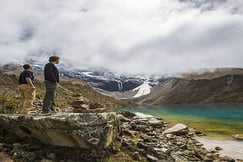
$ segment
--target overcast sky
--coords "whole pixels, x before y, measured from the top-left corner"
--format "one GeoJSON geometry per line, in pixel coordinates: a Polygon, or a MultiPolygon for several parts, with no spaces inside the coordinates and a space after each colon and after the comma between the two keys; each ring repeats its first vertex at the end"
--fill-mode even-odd
{"type": "Polygon", "coordinates": [[[0,0],[0,63],[14,62],[22,62],[26,59],[37,59],[40,63],[46,60],[48,56],[56,53],[60,55],[64,64],[77,68],[81,68],[93,67],[98,68],[103,67],[117,72],[138,74],[145,73],[157,74],[182,72],[205,68],[228,67],[243,67],[243,0],[71,0],[0,0]]]}

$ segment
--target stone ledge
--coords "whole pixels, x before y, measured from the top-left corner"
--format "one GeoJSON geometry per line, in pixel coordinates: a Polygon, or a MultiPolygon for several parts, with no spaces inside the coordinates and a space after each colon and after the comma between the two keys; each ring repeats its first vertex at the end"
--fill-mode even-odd
{"type": "Polygon", "coordinates": [[[112,141],[118,130],[117,127],[118,120],[115,113],[55,113],[57,114],[41,115],[43,114],[37,115],[4,114],[0,115],[0,127],[1,131],[5,130],[16,135],[19,139],[26,138],[33,138],[47,145],[62,146],[80,148],[89,149],[100,148],[100,149],[108,147],[112,141]]]}

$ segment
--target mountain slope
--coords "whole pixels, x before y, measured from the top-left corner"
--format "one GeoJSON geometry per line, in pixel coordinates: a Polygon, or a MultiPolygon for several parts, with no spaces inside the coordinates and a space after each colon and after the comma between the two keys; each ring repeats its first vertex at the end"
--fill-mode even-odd
{"type": "MultiPolygon", "coordinates": [[[[126,76],[118,77],[108,71],[103,72],[101,71],[91,72],[79,70],[69,71],[61,71],[62,80],[60,84],[62,88],[58,88],[57,102],[64,106],[70,106],[73,101],[78,98],[74,96],[81,96],[92,102],[97,102],[106,107],[126,106],[128,104],[126,103],[148,105],[155,104],[169,104],[192,103],[218,103],[243,102],[243,69],[237,68],[220,68],[222,69],[217,69],[185,74],[178,78],[167,77],[153,78],[139,76],[133,77],[126,76]],[[86,81],[82,81],[83,78],[86,81]]],[[[21,71],[21,65],[4,65],[0,70],[0,95],[7,95],[9,94],[13,96],[17,94],[16,88],[17,88],[17,76],[21,71]]],[[[44,91],[43,78],[43,67],[39,66],[35,66],[34,69],[37,80],[37,97],[41,99],[43,98],[44,91]]]]}
{"type": "MultiPolygon", "coordinates": [[[[124,106],[127,104],[124,102],[102,94],[94,90],[93,88],[83,81],[79,79],[73,79],[61,78],[60,85],[57,91],[56,103],[58,107],[62,107],[64,108],[71,107],[73,102],[82,98],[90,104],[94,104],[99,105],[106,108],[124,106]]],[[[4,98],[4,100],[10,100],[18,103],[18,99],[19,96],[17,88],[18,86],[18,76],[21,71],[21,65],[13,65],[6,67],[0,69],[0,109],[2,104],[1,98],[4,98]]],[[[39,105],[42,100],[45,92],[45,90],[43,79],[43,74],[42,70],[35,67],[36,85],[37,89],[36,96],[39,105]]],[[[16,107],[17,103],[12,105],[16,107]]]]}
{"type": "Polygon", "coordinates": [[[191,73],[186,73],[182,75],[184,79],[190,80],[195,79],[193,80],[204,79],[212,79],[228,75],[243,75],[243,69],[241,68],[218,68],[216,69],[207,69],[191,73]]]}
{"type": "Polygon", "coordinates": [[[97,70],[89,70],[91,71],[85,70],[81,70],[75,69],[77,70],[72,70],[68,71],[64,69],[60,69],[62,75],[67,78],[73,78],[80,79],[86,82],[93,87],[96,88],[110,92],[124,91],[128,91],[133,89],[143,83],[143,79],[142,79],[138,77],[125,76],[123,75],[121,76],[117,74],[115,74],[105,69],[97,70]]]}
{"type": "Polygon", "coordinates": [[[243,75],[228,75],[212,79],[203,79],[191,80],[179,78],[172,79],[166,82],[165,82],[154,88],[151,94],[145,97],[141,98],[136,101],[141,104],[168,104],[191,103],[216,103],[239,102],[243,102],[243,75]]]}

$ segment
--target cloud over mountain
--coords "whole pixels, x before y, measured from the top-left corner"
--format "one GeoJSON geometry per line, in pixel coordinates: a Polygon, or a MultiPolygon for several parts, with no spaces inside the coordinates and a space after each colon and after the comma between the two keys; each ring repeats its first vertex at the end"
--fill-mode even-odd
{"type": "Polygon", "coordinates": [[[61,56],[65,63],[69,63],[76,67],[104,67],[115,71],[129,73],[172,73],[203,68],[226,67],[242,67],[243,37],[243,1],[239,0],[139,0],[104,0],[100,1],[92,0],[74,0],[71,2],[67,0],[60,1],[56,0],[48,1],[34,0],[1,0],[0,5],[0,18],[1,22],[0,39],[0,62],[4,63],[12,61],[20,61],[28,58],[37,57],[39,61],[45,61],[49,55],[57,53],[61,56]]]}

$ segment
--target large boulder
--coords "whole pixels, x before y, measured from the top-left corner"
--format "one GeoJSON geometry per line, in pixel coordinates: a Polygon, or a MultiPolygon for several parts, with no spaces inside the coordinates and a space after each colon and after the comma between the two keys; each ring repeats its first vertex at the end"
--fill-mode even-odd
{"type": "Polygon", "coordinates": [[[16,137],[20,139],[33,138],[47,145],[62,146],[77,148],[91,149],[98,148],[102,149],[108,147],[112,141],[117,132],[118,120],[116,114],[112,113],[78,113],[55,113],[57,114],[45,115],[0,115],[0,131],[5,132],[12,133],[16,135],[16,137]]]}
{"type": "Polygon", "coordinates": [[[179,123],[170,128],[164,131],[163,134],[168,134],[181,135],[185,135],[189,133],[189,129],[185,124],[179,123]]]}

